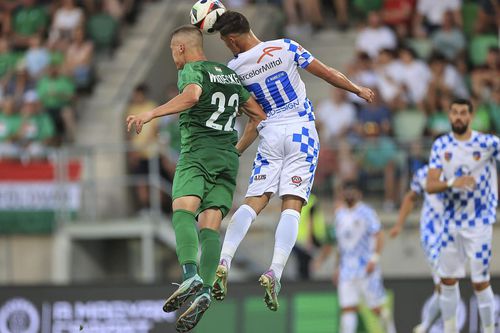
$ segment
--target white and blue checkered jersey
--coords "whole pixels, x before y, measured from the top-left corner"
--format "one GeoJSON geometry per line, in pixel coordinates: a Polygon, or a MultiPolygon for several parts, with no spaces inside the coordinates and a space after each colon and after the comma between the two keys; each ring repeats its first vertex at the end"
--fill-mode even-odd
{"type": "Polygon", "coordinates": [[[430,233],[434,235],[440,234],[441,226],[441,218],[443,211],[443,204],[442,200],[443,196],[441,193],[435,194],[430,194],[425,191],[428,172],[429,169],[427,164],[416,171],[412,179],[410,187],[412,191],[413,191],[424,198],[420,221],[420,225],[421,233],[424,234],[430,233]]]}
{"type": "Polygon", "coordinates": [[[496,160],[500,160],[500,141],[498,137],[473,131],[471,138],[467,141],[456,140],[452,133],[442,136],[435,141],[432,148],[429,165],[429,169],[440,169],[445,180],[467,175],[474,177],[477,186],[471,191],[463,189],[449,189],[443,192],[444,212],[443,217],[445,233],[449,227],[473,227],[477,225],[486,225],[493,224],[496,219],[496,209],[498,200],[496,160]]]}
{"type": "Polygon", "coordinates": [[[365,203],[359,202],[353,208],[344,207],[337,209],[335,216],[335,229],[340,256],[339,269],[339,278],[344,279],[364,278],[366,275],[366,266],[374,253],[375,247],[375,240],[374,235],[381,230],[381,224],[375,211],[365,203]]]}
{"type": "Polygon", "coordinates": [[[228,67],[234,70],[238,75],[243,85],[252,93],[267,115],[266,124],[285,124],[309,121],[314,121],[314,117],[312,104],[306,96],[306,88],[297,69],[306,67],[315,59],[310,53],[297,43],[289,39],[279,39],[260,43],[248,51],[239,54],[228,63],[228,67]]]}
{"type": "Polygon", "coordinates": [[[435,265],[439,254],[442,229],[443,199],[443,193],[430,194],[425,191],[428,173],[428,165],[425,165],[416,171],[412,179],[410,187],[412,191],[413,191],[424,198],[423,205],[421,212],[420,223],[420,233],[422,246],[427,258],[432,265],[435,265]]]}

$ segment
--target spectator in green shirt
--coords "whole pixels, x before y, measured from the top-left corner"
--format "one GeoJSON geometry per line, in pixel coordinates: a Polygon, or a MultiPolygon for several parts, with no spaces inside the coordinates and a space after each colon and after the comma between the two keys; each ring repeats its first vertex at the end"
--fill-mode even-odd
{"type": "Polygon", "coordinates": [[[16,135],[19,130],[21,122],[21,118],[19,114],[15,113],[14,102],[12,98],[7,98],[1,103],[0,114],[0,160],[13,159],[17,157],[19,153],[19,148],[16,142],[16,135]]]}
{"type": "Polygon", "coordinates": [[[362,183],[365,184],[368,179],[374,176],[383,175],[384,181],[384,209],[389,211],[394,209],[396,201],[396,179],[398,151],[396,145],[393,140],[389,137],[381,135],[381,130],[378,124],[373,122],[368,122],[363,126],[364,140],[361,147],[358,161],[361,169],[361,173],[362,183]]]}
{"type": "Polygon", "coordinates": [[[21,6],[13,12],[11,25],[12,25],[14,44],[16,48],[24,50],[29,47],[29,41],[31,37],[37,34],[43,34],[48,25],[49,18],[47,12],[43,7],[36,4],[36,0],[21,0],[21,6]]]}
{"type": "Polygon", "coordinates": [[[47,157],[48,147],[52,143],[54,135],[54,125],[49,115],[41,111],[41,109],[37,94],[35,91],[29,91],[25,94],[24,103],[21,109],[21,124],[17,136],[20,140],[21,152],[21,159],[39,159],[47,157]]]}
{"type": "Polygon", "coordinates": [[[428,118],[427,125],[427,130],[429,135],[434,138],[442,134],[447,133],[452,130],[449,122],[448,115],[446,110],[448,110],[451,102],[451,98],[445,94],[440,96],[439,95],[438,108],[439,109],[431,111],[431,112],[428,118]]]}
{"type": "Polygon", "coordinates": [[[58,139],[62,139],[63,134],[65,134],[68,140],[72,141],[75,127],[75,119],[72,105],[75,97],[75,85],[69,78],[60,74],[60,65],[52,63],[49,67],[47,75],[37,82],[37,92],[43,107],[50,115],[56,127],[56,132],[58,139]]]}
{"type": "Polygon", "coordinates": [[[9,72],[14,69],[17,61],[17,57],[15,55],[10,49],[8,41],[4,38],[0,38],[0,78],[4,77],[9,72]]]}
{"type": "Polygon", "coordinates": [[[488,104],[489,109],[493,126],[492,125],[493,129],[497,134],[500,133],[500,84],[499,84],[493,89],[491,98],[488,104]]]}

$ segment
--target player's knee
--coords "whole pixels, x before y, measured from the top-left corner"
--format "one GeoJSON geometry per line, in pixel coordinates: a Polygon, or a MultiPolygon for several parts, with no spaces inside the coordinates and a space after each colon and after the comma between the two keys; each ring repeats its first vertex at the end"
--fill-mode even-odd
{"type": "Polygon", "coordinates": [[[375,307],[370,310],[376,315],[380,317],[382,314],[382,307],[378,306],[379,307],[375,307]]]}
{"type": "Polygon", "coordinates": [[[342,313],[357,312],[358,310],[357,306],[352,306],[348,307],[345,307],[341,309],[341,311],[342,313]]]}
{"type": "Polygon", "coordinates": [[[282,198],[283,201],[282,206],[282,211],[286,210],[287,209],[292,209],[299,212],[300,213],[302,208],[304,204],[304,199],[300,197],[293,195],[284,195],[282,198]]]}
{"type": "Polygon", "coordinates": [[[480,292],[480,291],[484,290],[490,286],[490,282],[489,281],[485,281],[483,282],[478,282],[472,283],[473,288],[476,292],[480,292]]]}
{"type": "Polygon", "coordinates": [[[199,224],[200,229],[208,228],[217,231],[219,230],[222,219],[222,213],[220,209],[216,208],[211,208],[205,210],[199,214],[198,218],[199,224]]]}
{"type": "Polygon", "coordinates": [[[442,284],[448,286],[452,286],[456,284],[457,283],[457,279],[451,278],[442,278],[441,281],[442,284]]]}
{"type": "Polygon", "coordinates": [[[258,214],[266,207],[269,202],[272,193],[265,193],[260,196],[254,196],[245,198],[244,204],[249,206],[250,207],[254,210],[256,214],[258,214]]]}
{"type": "Polygon", "coordinates": [[[194,213],[198,208],[200,204],[200,198],[196,196],[182,196],[184,197],[177,198],[173,201],[172,206],[173,211],[178,210],[185,210],[190,211],[194,213]]]}

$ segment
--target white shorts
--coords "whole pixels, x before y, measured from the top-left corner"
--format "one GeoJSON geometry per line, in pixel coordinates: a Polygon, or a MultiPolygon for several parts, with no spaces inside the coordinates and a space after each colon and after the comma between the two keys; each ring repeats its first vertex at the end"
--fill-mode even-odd
{"type": "Polygon", "coordinates": [[[260,141],[253,168],[246,197],[260,196],[267,192],[276,193],[281,197],[285,195],[294,195],[303,198],[307,203],[312,187],[317,164],[320,145],[315,123],[311,121],[294,124],[286,124],[282,125],[270,124],[263,127],[259,133],[260,141]]]}
{"type": "Polygon", "coordinates": [[[339,301],[341,308],[354,307],[359,305],[361,298],[365,301],[366,305],[371,309],[379,307],[385,304],[386,298],[385,288],[384,288],[382,279],[381,270],[377,269],[371,274],[365,278],[347,279],[339,279],[338,289],[339,301]]]}
{"type": "Polygon", "coordinates": [[[438,262],[438,273],[441,278],[464,278],[466,275],[466,264],[469,259],[471,279],[474,283],[486,282],[490,280],[490,274],[489,270],[491,255],[492,229],[492,225],[481,225],[468,228],[454,228],[446,231],[443,235],[441,251],[438,262]]]}

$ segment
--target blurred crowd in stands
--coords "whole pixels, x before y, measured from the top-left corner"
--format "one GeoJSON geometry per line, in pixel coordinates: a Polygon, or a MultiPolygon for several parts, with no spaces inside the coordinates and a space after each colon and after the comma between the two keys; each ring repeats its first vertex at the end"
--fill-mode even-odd
{"type": "Polygon", "coordinates": [[[76,123],[78,116],[78,97],[90,93],[96,80],[95,62],[98,57],[109,57],[120,41],[120,33],[125,23],[134,23],[141,0],[1,0],[0,5],[0,160],[18,160],[27,161],[46,158],[51,148],[74,141],[76,123]]]}

